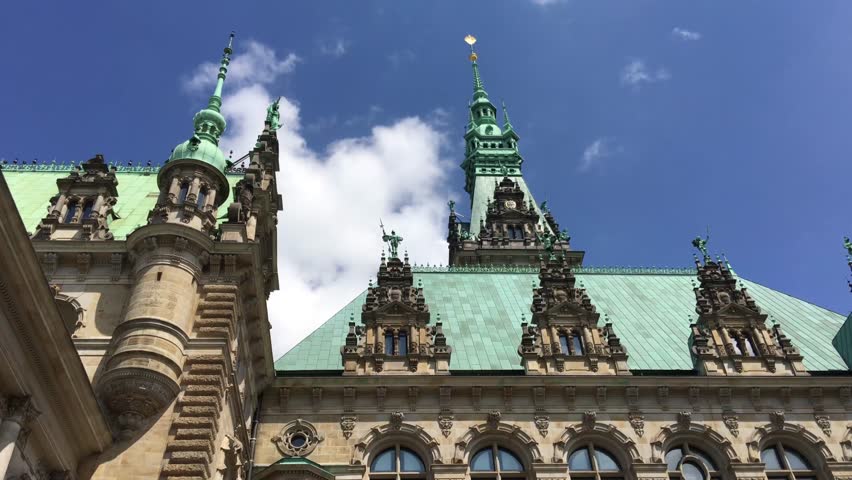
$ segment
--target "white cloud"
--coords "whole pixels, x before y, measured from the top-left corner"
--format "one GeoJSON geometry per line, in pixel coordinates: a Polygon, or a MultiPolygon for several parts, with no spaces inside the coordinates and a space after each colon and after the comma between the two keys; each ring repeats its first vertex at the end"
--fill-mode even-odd
{"type": "Polygon", "coordinates": [[[602,137],[597,139],[592,143],[586,147],[582,155],[578,169],[581,172],[586,172],[594,168],[600,167],[601,161],[605,158],[610,157],[621,152],[623,149],[619,146],[611,139],[602,137]]]}
{"type": "Polygon", "coordinates": [[[331,42],[324,42],[320,44],[320,54],[336,57],[340,57],[347,53],[348,49],[348,43],[342,39],[338,39],[331,42]]]}
{"type": "Polygon", "coordinates": [[[621,76],[621,82],[623,85],[630,86],[637,89],[643,84],[649,84],[667,80],[671,78],[670,72],[662,66],[654,70],[649,69],[642,59],[633,59],[622,69],[621,76]]]}
{"type": "MultiPolygon", "coordinates": [[[[229,66],[226,83],[231,88],[257,84],[268,84],[281,75],[292,72],[302,59],[293,53],[288,54],[284,59],[280,59],[272,48],[252,40],[243,43],[238,44],[229,66]]],[[[199,91],[205,88],[212,88],[216,81],[219,67],[219,62],[205,62],[197,67],[191,76],[184,80],[184,87],[191,91],[199,91]]]]}
{"type": "Polygon", "coordinates": [[[395,51],[388,55],[388,59],[394,68],[397,68],[404,64],[413,62],[417,58],[414,52],[408,49],[403,50],[395,51]]]}
{"type": "Polygon", "coordinates": [[[672,35],[677,38],[687,41],[695,41],[699,40],[702,36],[699,32],[687,30],[679,27],[675,27],[672,31],[672,35]]]}
{"type": "MultiPolygon", "coordinates": [[[[272,294],[268,303],[275,356],[281,355],[355,297],[376,274],[383,245],[380,238],[379,219],[405,237],[402,247],[410,253],[413,262],[436,264],[446,262],[446,177],[452,163],[443,157],[447,139],[435,125],[417,117],[403,118],[385,125],[374,126],[367,137],[337,139],[321,150],[308,145],[301,132],[300,107],[292,98],[283,97],[280,104],[282,128],[278,130],[281,172],[278,176],[278,188],[284,199],[284,212],[279,212],[278,235],[278,266],[281,290],[272,294]]],[[[262,127],[266,107],[277,94],[272,94],[263,80],[241,82],[235,90],[226,83],[222,109],[230,124],[221,142],[224,152],[233,149],[237,158],[252,148],[262,127]]],[[[263,62],[252,65],[261,72],[283,71],[263,62]]],[[[271,52],[270,62],[278,62],[272,50],[262,46],[271,52]]],[[[245,71],[246,79],[267,77],[256,77],[245,71]]],[[[236,51],[235,61],[244,54],[236,51]]]]}

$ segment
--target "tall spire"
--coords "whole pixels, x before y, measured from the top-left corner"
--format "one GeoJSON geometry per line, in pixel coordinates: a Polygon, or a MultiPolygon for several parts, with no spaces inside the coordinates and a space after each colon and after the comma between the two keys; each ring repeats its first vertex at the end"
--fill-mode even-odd
{"type": "Polygon", "coordinates": [[[190,139],[180,144],[172,151],[169,160],[193,159],[209,163],[223,172],[226,166],[225,157],[218,147],[220,138],[226,128],[227,124],[220,111],[222,103],[222,90],[227,73],[233,46],[234,32],[230,33],[228,45],[224,50],[217,76],[216,86],[213,93],[208,102],[207,107],[199,111],[193,118],[194,128],[194,134],[190,139]]]}
{"type": "Polygon", "coordinates": [[[484,88],[479,71],[477,62],[478,56],[474,49],[473,45],[476,43],[476,38],[471,35],[467,35],[465,38],[465,42],[469,44],[471,52],[469,58],[472,63],[474,82],[474,100],[482,98],[487,99],[487,94],[484,88]]]}
{"type": "Polygon", "coordinates": [[[216,86],[213,94],[208,103],[208,109],[219,112],[222,103],[221,98],[222,90],[227,73],[230,60],[230,56],[232,53],[232,46],[235,33],[231,32],[229,39],[228,45],[224,50],[218,73],[216,86]]]}
{"type": "Polygon", "coordinates": [[[512,127],[507,109],[505,102],[503,100],[502,104],[504,123],[504,130],[507,131],[511,129],[512,129],[512,127]]]}

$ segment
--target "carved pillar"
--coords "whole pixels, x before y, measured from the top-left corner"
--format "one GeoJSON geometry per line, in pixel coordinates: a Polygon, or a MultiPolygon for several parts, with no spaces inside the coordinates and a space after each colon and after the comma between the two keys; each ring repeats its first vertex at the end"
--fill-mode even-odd
{"type": "Polygon", "coordinates": [[[13,397],[7,400],[6,408],[6,412],[0,412],[4,417],[0,423],[0,479],[5,478],[12,458],[19,435],[24,426],[35,418],[39,413],[32,404],[30,397],[13,397]]]}

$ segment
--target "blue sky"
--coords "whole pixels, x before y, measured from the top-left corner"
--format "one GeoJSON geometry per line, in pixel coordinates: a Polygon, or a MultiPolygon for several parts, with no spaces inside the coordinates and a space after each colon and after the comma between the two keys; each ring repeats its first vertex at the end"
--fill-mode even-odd
{"type": "MultiPolygon", "coordinates": [[[[257,59],[236,82],[226,83],[224,102],[235,109],[237,88],[266,97],[283,95],[293,107],[294,148],[324,170],[358,171],[358,156],[345,157],[354,145],[365,155],[396,155],[394,148],[381,148],[383,132],[406,145],[403,154],[416,156],[414,134],[438,146],[392,181],[421,182],[419,168],[430,169],[427,192],[403,189],[378,208],[390,215],[424,211],[431,225],[445,225],[445,212],[434,210],[450,196],[464,202],[461,137],[472,83],[464,34],[475,34],[484,84],[494,102],[505,100],[521,140],[525,176],[538,200],[546,200],[590,265],[690,265],[690,239],[711,226],[711,251],[726,253],[739,275],[845,314],[850,306],[842,235],[852,235],[848,182],[852,175],[852,54],[852,4],[845,2],[712,2],[599,2],[518,0],[511,2],[355,2],[205,3],[49,2],[14,2],[6,5],[0,23],[4,36],[4,75],[0,76],[0,158],[80,160],[100,151],[110,160],[159,161],[191,133],[191,118],[208,93],[190,82],[204,62],[217,62],[229,30],[236,30],[235,59],[253,42],[278,56],[272,67],[257,59]]],[[[345,256],[331,262],[335,273],[306,280],[307,289],[333,281],[350,267],[345,256]]],[[[420,258],[444,258],[446,253],[433,241],[421,247],[420,258]]],[[[324,315],[350,300],[322,297],[324,315]]],[[[307,207],[285,190],[285,209],[307,207]]],[[[282,174],[290,179],[300,171],[282,158],[282,174]]],[[[378,249],[363,253],[374,271],[378,249]]],[[[237,130],[240,112],[231,111],[237,130]]],[[[246,144],[233,136],[231,146],[246,144]]]]}

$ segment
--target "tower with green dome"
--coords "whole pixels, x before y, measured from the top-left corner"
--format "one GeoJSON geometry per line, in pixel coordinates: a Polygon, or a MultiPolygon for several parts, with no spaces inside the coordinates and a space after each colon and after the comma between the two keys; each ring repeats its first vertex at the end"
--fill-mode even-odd
{"type": "Polygon", "coordinates": [[[479,70],[478,55],[473,48],[476,39],[469,35],[464,39],[471,47],[470,59],[473,72],[473,96],[469,106],[469,120],[465,130],[465,158],[461,165],[465,173],[465,190],[470,196],[470,222],[461,222],[452,207],[448,226],[449,264],[455,266],[488,265],[536,265],[540,256],[546,251],[567,255],[571,264],[578,265],[582,262],[582,252],[570,252],[568,233],[562,232],[550,212],[537,204],[522,174],[523,159],[519,150],[519,137],[510,121],[507,109],[503,102],[503,127],[499,125],[495,106],[488,97],[479,70]]]}
{"type": "Polygon", "coordinates": [[[195,114],[193,119],[194,133],[190,138],[175,147],[166,163],[160,170],[157,177],[160,194],[156,205],[149,215],[149,224],[168,223],[179,223],[202,231],[208,234],[213,234],[217,220],[216,213],[219,207],[227,200],[229,184],[225,175],[227,164],[225,157],[219,146],[219,141],[227,126],[226,120],[220,112],[222,101],[222,91],[229,67],[234,35],[232,32],[227,48],[225,48],[218,72],[216,85],[206,107],[195,114]]]}

